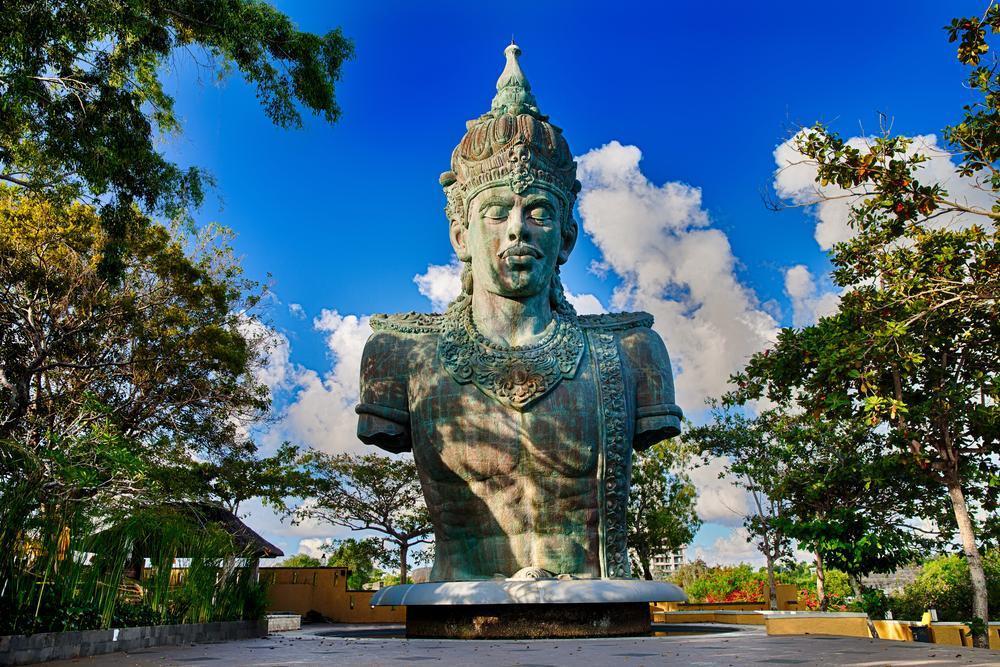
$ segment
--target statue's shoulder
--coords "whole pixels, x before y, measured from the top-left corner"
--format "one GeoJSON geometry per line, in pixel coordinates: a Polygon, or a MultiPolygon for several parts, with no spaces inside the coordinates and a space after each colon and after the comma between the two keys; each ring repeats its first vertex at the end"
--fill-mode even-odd
{"type": "Polygon", "coordinates": [[[406,313],[384,314],[376,314],[371,316],[370,325],[374,332],[389,332],[403,334],[435,334],[440,333],[443,314],[429,313],[408,312],[406,313]]]}
{"type": "Polygon", "coordinates": [[[578,316],[578,321],[583,328],[598,330],[606,332],[623,332],[634,329],[644,328],[649,329],[653,323],[653,316],[647,312],[633,312],[611,313],[578,316]]]}

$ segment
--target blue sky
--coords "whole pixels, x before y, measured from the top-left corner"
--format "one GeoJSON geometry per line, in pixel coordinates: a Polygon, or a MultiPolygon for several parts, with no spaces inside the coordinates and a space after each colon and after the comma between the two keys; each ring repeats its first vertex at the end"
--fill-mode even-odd
{"type": "MultiPolygon", "coordinates": [[[[585,231],[563,275],[567,288],[614,308],[613,293],[633,276],[629,306],[671,312],[671,302],[682,304],[673,329],[662,332],[688,380],[691,402],[726,379],[721,369],[761,346],[751,338],[769,327],[802,322],[824,295],[827,259],[815,236],[818,219],[809,209],[767,210],[761,195],[774,191],[775,149],[799,127],[821,119],[848,137],[877,131],[879,111],[889,115],[898,134],[938,134],[971,98],[942,27],[954,16],[982,12],[983,2],[737,3],[542,2],[520,5],[507,3],[275,2],[304,30],[319,32],[338,26],[355,42],[356,58],[346,64],[337,91],[343,119],[333,126],[309,117],[301,130],[280,130],[268,122],[249,87],[235,76],[220,83],[180,53],[166,79],[185,127],[182,136],[166,138],[165,150],[177,162],[205,167],[219,182],[197,218],[222,223],[237,231],[236,247],[250,276],[269,283],[275,297],[264,314],[281,341],[274,382],[278,430],[264,435],[264,443],[286,437],[331,450],[356,448],[344,431],[344,406],[350,403],[350,365],[365,330],[364,314],[431,308],[413,278],[451,260],[438,177],[464,130],[464,122],[487,110],[512,34],[524,52],[521,61],[542,110],[562,128],[575,156],[590,155],[591,213],[581,217],[585,231]],[[662,281],[629,252],[628,208],[607,211],[600,199],[619,186],[643,208],[678,205],[653,231],[635,232],[634,243],[657,246],[674,262],[670,248],[716,253],[724,280],[709,276],[712,286],[695,287],[690,267],[677,266],[662,281]],[[715,366],[694,357],[714,355],[700,343],[682,340],[686,316],[702,337],[719,336],[718,349],[738,351],[715,366]],[[790,299],[789,268],[816,281],[814,301],[790,299]],[[731,307],[757,318],[749,328],[728,330],[725,316],[708,312],[731,307]],[[612,264],[608,272],[592,270],[594,262],[612,264]]],[[[721,560],[741,558],[735,520],[714,515],[695,542],[706,554],[731,549],[721,560]]],[[[341,534],[319,526],[287,528],[255,511],[265,534],[292,553],[299,541],[341,534]]],[[[701,405],[683,406],[696,417],[701,405]]],[[[723,493],[709,484],[702,494],[723,493]]]]}

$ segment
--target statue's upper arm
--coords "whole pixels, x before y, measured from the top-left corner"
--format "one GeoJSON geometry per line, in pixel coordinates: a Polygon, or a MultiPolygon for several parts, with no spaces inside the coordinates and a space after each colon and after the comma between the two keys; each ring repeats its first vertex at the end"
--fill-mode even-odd
{"type": "Polygon", "coordinates": [[[407,345],[411,343],[403,337],[386,331],[376,331],[366,343],[362,356],[360,386],[360,403],[356,408],[359,418],[357,434],[361,441],[395,453],[411,450],[407,386],[409,373],[407,345]]]}
{"type": "Polygon", "coordinates": [[[672,371],[667,349],[659,335],[649,327],[640,327],[627,332],[622,338],[622,347],[635,378],[636,418],[634,446],[641,450],[661,440],[680,434],[680,421],[683,415],[681,409],[676,405],[672,371]]]}

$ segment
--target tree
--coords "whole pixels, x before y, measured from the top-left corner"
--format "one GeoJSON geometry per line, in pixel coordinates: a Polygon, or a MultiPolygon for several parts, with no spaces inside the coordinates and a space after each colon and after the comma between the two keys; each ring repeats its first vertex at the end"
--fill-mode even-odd
{"type": "Polygon", "coordinates": [[[165,92],[160,76],[172,57],[186,53],[214,64],[220,77],[233,67],[253,86],[268,118],[283,128],[301,124],[299,105],[334,122],[340,115],[333,88],[353,47],[337,29],[321,37],[297,30],[284,14],[258,0],[85,0],[74,3],[34,0],[6,5],[0,15],[0,173],[0,180],[62,203],[81,199],[98,207],[105,234],[101,268],[113,275],[118,270],[127,231],[142,224],[142,213],[177,218],[201,202],[209,178],[195,167],[184,169],[168,161],[156,147],[157,134],[177,133],[181,124],[173,109],[173,98],[165,92]]]}
{"type": "Polygon", "coordinates": [[[651,562],[655,553],[674,551],[691,541],[701,524],[695,510],[697,491],[685,472],[688,455],[681,446],[668,441],[655,444],[636,456],[633,465],[627,519],[629,547],[633,554],[636,569],[640,569],[645,580],[653,580],[651,562]]]}
{"type": "MultiPolygon", "coordinates": [[[[995,381],[1000,360],[1000,256],[996,241],[1000,202],[986,210],[952,198],[941,184],[922,182],[920,169],[928,156],[910,150],[911,141],[885,130],[862,148],[853,147],[823,125],[817,125],[796,135],[795,148],[816,167],[819,198],[827,185],[835,185],[854,198],[849,220],[855,236],[833,248],[834,281],[845,290],[837,313],[802,331],[783,330],[771,356],[756,355],[737,379],[747,400],[765,395],[780,403],[796,402],[808,412],[823,413],[834,419],[867,419],[872,427],[886,428],[888,445],[910,457],[930,480],[947,492],[959,538],[970,570],[975,645],[985,647],[989,597],[977,538],[976,505],[988,516],[997,512],[997,480],[1000,476],[1000,385],[995,381]]],[[[1000,175],[996,159],[1000,151],[1000,69],[980,61],[989,50],[985,32],[1000,32],[1000,8],[992,2],[983,17],[955,19],[946,29],[952,42],[959,42],[958,61],[973,68],[967,84],[980,98],[965,108],[961,121],[943,133],[958,162],[958,172],[998,202],[1000,175]]]]}
{"type": "MultiPolygon", "coordinates": [[[[148,221],[127,232],[118,279],[105,278],[99,268],[107,235],[94,208],[81,204],[60,205],[22,189],[0,186],[0,606],[37,620],[46,606],[80,599],[79,587],[66,577],[58,594],[46,584],[61,562],[53,549],[67,533],[79,552],[97,525],[117,525],[144,507],[174,500],[226,495],[234,501],[256,491],[233,478],[227,488],[212,488],[200,474],[209,462],[249,459],[256,450],[243,434],[268,410],[268,389],[254,377],[267,348],[243,333],[258,297],[254,283],[244,280],[227,245],[225,231],[209,226],[194,235],[148,221]],[[33,559],[24,542],[46,545],[46,559],[33,559]]],[[[108,559],[122,566],[132,551],[125,542],[105,549],[108,559]]],[[[122,570],[110,565],[100,590],[116,591],[122,570]]]]}
{"type": "Polygon", "coordinates": [[[229,450],[212,460],[199,464],[206,480],[206,494],[219,500],[234,514],[238,513],[241,502],[253,498],[259,498],[264,503],[280,511],[286,509],[286,501],[289,496],[300,495],[307,484],[305,475],[300,472],[298,464],[299,448],[287,442],[282,444],[272,456],[262,457],[258,455],[258,448],[253,442],[246,442],[243,447],[229,450]]]}
{"type": "Polygon", "coordinates": [[[782,519],[785,534],[819,556],[817,568],[831,567],[844,572],[851,578],[856,594],[860,595],[860,578],[874,572],[889,572],[916,559],[933,547],[937,532],[920,528],[915,521],[921,518],[939,518],[943,509],[940,502],[935,502],[919,472],[905,456],[886,448],[883,437],[866,424],[841,420],[833,421],[807,414],[790,415],[770,412],[764,416],[774,422],[771,428],[786,448],[787,470],[781,485],[789,510],[782,519]]]}
{"type": "Polygon", "coordinates": [[[149,482],[151,471],[199,457],[226,457],[245,444],[244,429],[264,416],[269,404],[267,388],[254,377],[254,371],[267,350],[241,333],[258,298],[255,284],[243,278],[227,244],[225,231],[210,226],[193,238],[149,221],[129,231],[118,280],[103,277],[99,268],[107,236],[93,208],[80,204],[58,205],[21,190],[0,187],[0,444],[0,475],[45,488],[46,503],[101,496],[110,503],[157,493],[149,482]],[[96,439],[102,446],[76,446],[96,439]]]}
{"type": "Polygon", "coordinates": [[[271,456],[261,456],[259,448],[252,440],[242,441],[223,451],[211,454],[202,461],[184,457],[168,464],[160,464],[148,471],[149,479],[163,498],[178,501],[192,500],[218,503],[238,516],[242,502],[257,497],[262,503],[279,511],[286,511],[288,498],[304,495],[308,488],[308,480],[298,466],[299,448],[284,442],[271,456]]]}
{"type": "Polygon", "coordinates": [[[719,475],[733,478],[738,486],[746,490],[753,504],[744,518],[744,525],[751,540],[755,538],[757,548],[764,556],[766,562],[770,610],[778,608],[775,569],[780,560],[792,557],[792,542],[786,531],[785,517],[788,511],[788,503],[782,492],[782,481],[788,472],[785,457],[776,455],[774,439],[761,421],[756,421],[716,405],[713,411],[714,422],[689,429],[685,438],[697,447],[703,456],[721,457],[726,461],[725,468],[719,475]]]}
{"type": "Polygon", "coordinates": [[[696,581],[704,577],[708,570],[708,566],[700,557],[698,560],[683,564],[672,573],[668,579],[687,592],[690,586],[696,581]]]}
{"type": "Polygon", "coordinates": [[[323,565],[320,560],[307,554],[299,553],[285,559],[278,564],[279,567],[298,568],[311,568],[324,566],[323,565]]]}
{"type": "Polygon", "coordinates": [[[342,454],[333,456],[314,451],[306,453],[302,460],[305,472],[311,477],[313,501],[301,505],[295,511],[297,519],[315,518],[358,531],[369,530],[381,534],[395,549],[385,557],[399,568],[401,582],[406,582],[409,550],[416,545],[430,542],[429,536],[433,529],[420,486],[415,465],[412,460],[391,458],[373,454],[364,455],[342,454]]]}
{"type": "Polygon", "coordinates": [[[748,532],[760,539],[758,546],[767,560],[771,589],[774,594],[774,567],[779,558],[790,558],[793,541],[815,554],[818,598],[825,609],[825,574],[828,567],[846,572],[860,589],[860,577],[875,572],[886,572],[912,560],[931,547],[931,541],[912,520],[921,516],[935,516],[940,507],[926,502],[926,488],[901,456],[886,451],[881,437],[866,424],[828,420],[805,413],[794,414],[778,409],[766,410],[751,419],[730,409],[716,407],[712,424],[692,429],[688,437],[700,443],[705,453],[728,459],[727,473],[735,476],[750,495],[756,509],[747,519],[748,532]]]}
{"type": "Polygon", "coordinates": [[[386,550],[381,541],[375,538],[366,538],[359,540],[350,538],[343,540],[339,540],[335,544],[325,548],[329,555],[328,565],[347,567],[350,573],[348,580],[348,588],[352,590],[361,590],[364,585],[377,579],[378,572],[376,564],[386,561],[386,550]]]}

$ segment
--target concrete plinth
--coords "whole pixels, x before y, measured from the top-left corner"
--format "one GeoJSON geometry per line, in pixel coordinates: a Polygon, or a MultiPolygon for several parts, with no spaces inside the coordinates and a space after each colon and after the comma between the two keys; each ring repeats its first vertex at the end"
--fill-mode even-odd
{"type": "Polygon", "coordinates": [[[542,639],[633,636],[650,632],[650,616],[648,603],[475,605],[407,606],[406,634],[408,638],[459,639],[542,639]]]}
{"type": "Polygon", "coordinates": [[[619,579],[572,580],[540,578],[527,580],[503,580],[436,582],[393,586],[380,590],[372,599],[372,605],[406,605],[406,636],[414,638],[504,639],[607,637],[645,634],[650,630],[649,602],[683,601],[687,598],[678,587],[668,583],[619,579]]]}

